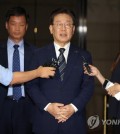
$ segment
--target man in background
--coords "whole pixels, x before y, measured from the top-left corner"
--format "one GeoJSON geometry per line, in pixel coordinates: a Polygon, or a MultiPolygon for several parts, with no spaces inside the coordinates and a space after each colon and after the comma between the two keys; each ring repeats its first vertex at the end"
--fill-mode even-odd
{"type": "MultiPolygon", "coordinates": [[[[8,10],[6,14],[6,19],[5,26],[8,33],[8,39],[4,42],[0,44],[0,65],[4,66],[4,67],[9,69],[9,70],[14,72],[19,71],[25,71],[29,70],[29,67],[36,48],[32,45],[28,44],[24,39],[24,36],[27,30],[28,26],[29,15],[26,12],[24,8],[20,7],[15,7],[8,9],[8,10]]],[[[31,113],[30,109],[32,110],[31,104],[28,96],[25,90],[26,90],[26,84],[19,85],[7,86],[7,87],[1,84],[0,85],[0,134],[31,134],[32,132],[30,119],[31,113]]]]}

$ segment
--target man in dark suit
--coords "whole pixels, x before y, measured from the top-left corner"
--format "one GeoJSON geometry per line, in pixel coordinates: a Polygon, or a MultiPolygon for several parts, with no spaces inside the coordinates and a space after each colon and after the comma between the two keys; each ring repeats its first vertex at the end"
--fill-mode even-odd
{"type": "MultiPolygon", "coordinates": [[[[13,56],[15,52],[14,46],[17,46],[18,50],[17,52],[18,52],[20,63],[20,70],[15,70],[18,71],[25,71],[29,70],[29,67],[36,48],[33,46],[25,42],[23,38],[26,32],[28,25],[28,19],[29,17],[26,12],[24,8],[20,7],[13,7],[7,11],[6,18],[6,28],[8,32],[8,40],[5,42],[0,44],[0,65],[2,65],[7,68],[12,72],[13,71],[13,56]]],[[[32,109],[28,96],[25,91],[26,86],[24,85],[26,84],[18,85],[14,85],[16,86],[14,87],[19,87],[20,95],[18,99],[14,98],[14,92],[15,90],[19,91],[17,89],[13,88],[14,86],[5,86],[1,84],[0,85],[0,134],[30,134],[32,133],[31,124],[29,119],[30,113],[29,107],[32,111],[32,109]]],[[[47,73],[51,75],[52,72],[48,69],[45,70],[41,68],[42,70],[40,71],[47,71],[42,75],[42,72],[41,75],[42,77],[47,76],[48,78],[47,73]]],[[[30,76],[32,78],[28,78],[29,80],[36,77],[36,72],[34,71],[32,76],[30,76]]],[[[22,80],[21,81],[19,77],[19,82],[22,81],[26,81],[26,77],[22,80]]],[[[10,78],[7,84],[9,84],[10,80],[12,76],[9,76],[10,78]]],[[[2,79],[3,84],[7,83],[2,79]]],[[[30,72],[26,72],[28,73],[30,74],[30,72]]],[[[15,83],[15,81],[11,83],[15,83]]],[[[17,57],[16,55],[15,58],[17,57]]]]}
{"type": "Polygon", "coordinates": [[[35,105],[36,111],[33,116],[33,132],[36,134],[86,134],[86,124],[85,109],[86,105],[91,97],[93,93],[94,86],[94,82],[93,78],[88,76],[89,75],[84,74],[83,65],[83,56],[91,64],[91,56],[88,51],[84,51],[73,45],[70,42],[75,30],[75,16],[73,12],[68,9],[64,8],[54,10],[51,14],[50,21],[50,27],[49,25],[50,32],[53,36],[55,42],[45,47],[40,49],[36,54],[34,62],[32,65],[34,64],[33,68],[34,68],[47,62],[53,61],[58,59],[58,65],[55,76],[49,80],[45,79],[38,79],[34,80],[28,84],[28,88],[27,92],[33,101],[35,105]]]}

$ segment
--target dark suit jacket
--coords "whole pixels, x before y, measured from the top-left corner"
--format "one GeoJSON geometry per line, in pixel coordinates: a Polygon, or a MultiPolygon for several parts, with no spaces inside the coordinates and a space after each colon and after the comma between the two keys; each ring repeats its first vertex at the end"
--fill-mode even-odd
{"type": "MultiPolygon", "coordinates": [[[[68,57],[67,61],[67,65],[65,71],[64,78],[63,82],[60,81],[60,77],[58,69],[56,70],[56,74],[54,78],[50,79],[37,79],[29,83],[27,91],[37,107],[36,109],[36,113],[34,113],[33,130],[38,133],[43,134],[85,134],[86,132],[85,108],[87,103],[92,95],[93,93],[94,86],[94,82],[93,77],[90,77],[84,74],[82,57],[81,56],[85,57],[90,64],[91,62],[91,57],[89,53],[81,50],[77,47],[71,45],[70,48],[68,57]],[[73,103],[78,109],[78,112],[73,115],[64,123],[60,123],[58,124],[54,117],[47,112],[43,110],[44,108],[49,102],[53,103],[55,102],[67,104],[73,103]]],[[[36,56],[34,60],[34,68],[40,65],[42,65],[46,62],[51,60],[53,58],[57,59],[56,58],[55,49],[53,44],[51,44],[46,47],[42,48],[37,52],[36,51],[36,56]]]]}
{"type": "MultiPolygon", "coordinates": [[[[116,100],[114,97],[110,97],[109,95],[109,103],[108,116],[112,118],[116,118],[120,119],[120,101],[116,100]]],[[[112,82],[115,82],[120,83],[120,60],[112,74],[111,79],[112,82]]]]}
{"type": "MultiPolygon", "coordinates": [[[[29,44],[25,42],[24,43],[24,68],[25,72],[27,70],[29,70],[30,63],[32,58],[34,54],[34,49],[35,51],[36,47],[29,44]]],[[[2,42],[4,43],[0,43],[0,65],[4,66],[4,67],[8,68],[8,62],[7,47],[7,42],[2,42]]],[[[5,103],[3,103],[7,95],[8,89],[8,87],[1,84],[0,85],[0,117],[3,115],[1,115],[3,104],[5,103]]]]}

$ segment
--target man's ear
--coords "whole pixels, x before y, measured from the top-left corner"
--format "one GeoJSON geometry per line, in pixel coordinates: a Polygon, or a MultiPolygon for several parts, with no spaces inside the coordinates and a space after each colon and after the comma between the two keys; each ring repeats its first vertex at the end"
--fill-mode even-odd
{"type": "Polygon", "coordinates": [[[5,24],[5,28],[8,29],[8,23],[6,22],[5,24]]]}
{"type": "Polygon", "coordinates": [[[28,28],[28,23],[26,26],[26,32],[28,28]]]}
{"type": "Polygon", "coordinates": [[[75,25],[73,28],[73,35],[75,31],[75,25]]]}
{"type": "Polygon", "coordinates": [[[53,26],[51,25],[50,24],[49,29],[51,34],[53,34],[53,26]]]}

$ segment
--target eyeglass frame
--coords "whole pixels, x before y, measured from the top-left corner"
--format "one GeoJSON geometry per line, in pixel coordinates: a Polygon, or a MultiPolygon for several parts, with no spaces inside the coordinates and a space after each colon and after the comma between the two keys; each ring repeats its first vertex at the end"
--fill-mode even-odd
{"type": "Polygon", "coordinates": [[[58,23],[54,23],[51,25],[57,25],[55,26],[59,29],[63,28],[63,26],[67,29],[71,29],[74,24],[68,23],[60,23],[56,22],[58,23]]]}

